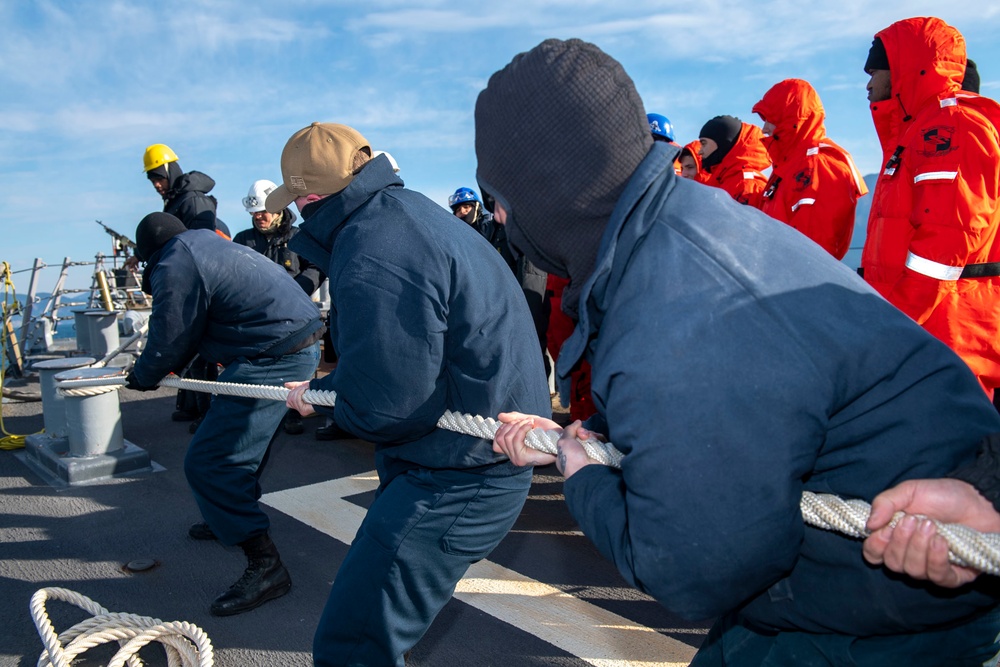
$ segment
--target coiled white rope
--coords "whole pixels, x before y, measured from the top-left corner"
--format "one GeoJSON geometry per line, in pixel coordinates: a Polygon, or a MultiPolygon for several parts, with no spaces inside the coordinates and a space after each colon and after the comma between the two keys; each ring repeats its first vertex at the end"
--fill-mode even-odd
{"type": "Polygon", "coordinates": [[[38,659],[37,667],[70,667],[77,656],[96,646],[116,641],[122,646],[112,658],[107,667],[140,667],[143,663],[136,653],[151,641],[163,644],[169,667],[211,667],[215,661],[211,641],[205,632],[197,626],[186,622],[164,622],[159,619],[124,613],[112,613],[86,596],[64,588],[42,588],[33,595],[29,605],[32,617],[45,648],[38,659]],[[44,606],[49,599],[65,601],[90,613],[93,617],[78,623],[57,636],[44,606]]]}
{"type": "MultiPolygon", "coordinates": [[[[856,538],[863,538],[869,535],[865,525],[870,513],[870,505],[861,499],[845,500],[833,495],[804,491],[800,504],[804,522],[815,527],[837,531],[856,538]]],[[[945,524],[935,521],[939,534],[948,541],[950,562],[994,575],[1000,575],[1000,533],[981,533],[960,524],[945,524]]],[[[290,390],[281,387],[181,379],[171,375],[161,381],[159,385],[202,392],[285,401],[290,390]]],[[[500,423],[492,418],[447,411],[436,422],[439,428],[490,440],[494,438],[500,423]]],[[[623,454],[611,444],[592,438],[581,442],[590,459],[607,466],[620,468],[623,454]]],[[[526,436],[526,444],[536,450],[555,455],[560,432],[534,428],[526,436]]],[[[77,387],[125,385],[124,377],[118,377],[63,381],[56,384],[60,391],[86,391],[77,387]]],[[[306,390],[302,399],[310,404],[333,407],[337,398],[334,391],[306,390]]],[[[896,513],[892,526],[902,517],[903,513],[896,513]]]]}
{"type": "Polygon", "coordinates": [[[95,396],[116,391],[121,387],[115,386],[107,386],[107,381],[102,379],[101,381],[105,386],[95,386],[76,388],[63,388],[56,384],[57,392],[63,396],[78,397],[84,397],[95,396]]]}

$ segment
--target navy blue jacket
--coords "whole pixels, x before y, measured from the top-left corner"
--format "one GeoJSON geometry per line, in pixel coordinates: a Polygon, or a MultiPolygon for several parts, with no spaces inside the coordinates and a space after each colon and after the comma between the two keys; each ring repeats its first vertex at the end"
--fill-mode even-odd
{"type": "Polygon", "coordinates": [[[1000,418],[966,365],[952,351],[879,296],[849,269],[795,230],[735,201],[723,192],[675,176],[672,162],[677,150],[656,144],[631,178],[606,228],[594,273],[582,289],[579,326],[561,350],[557,368],[562,378],[584,353],[592,360],[592,395],[610,441],[625,453],[621,471],[593,464],[580,470],[564,484],[568,506],[584,531],[632,584],[652,595],[667,608],[688,618],[709,618],[736,610],[755,627],[869,635],[909,632],[970,617],[999,600],[996,578],[980,577],[975,584],[951,592],[897,575],[863,561],[860,540],[804,525],[798,505],[803,490],[866,500],[905,479],[943,476],[974,458],[981,437],[1000,430],[1000,418]]]}
{"type": "Polygon", "coordinates": [[[335,372],[311,382],[312,387],[337,391],[337,403],[331,413],[339,426],[375,444],[381,472],[388,467],[473,468],[501,461],[490,441],[435,428],[436,421],[447,410],[491,417],[508,410],[547,415],[552,411],[538,345],[525,300],[514,276],[495,249],[470,226],[419,193],[405,189],[386,158],[379,156],[366,165],[345,190],[320,202],[289,243],[291,249],[319,266],[328,267],[331,301],[330,333],[339,358],[335,372]]]}
{"type": "Polygon", "coordinates": [[[227,364],[241,357],[281,356],[323,329],[318,308],[281,267],[249,248],[226,240],[209,230],[190,230],[175,236],[150,258],[144,273],[144,285],[148,285],[153,304],[146,347],[132,371],[143,386],[153,386],[168,373],[180,371],[196,352],[210,362],[227,364]]]}

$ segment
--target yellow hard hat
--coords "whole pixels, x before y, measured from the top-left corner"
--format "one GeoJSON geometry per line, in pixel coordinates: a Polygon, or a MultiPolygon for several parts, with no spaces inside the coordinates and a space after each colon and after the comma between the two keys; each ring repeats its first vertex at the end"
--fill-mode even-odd
{"type": "Polygon", "coordinates": [[[178,160],[177,156],[172,149],[164,144],[154,144],[147,147],[143,156],[144,168],[144,172],[148,172],[164,164],[178,160]]]}

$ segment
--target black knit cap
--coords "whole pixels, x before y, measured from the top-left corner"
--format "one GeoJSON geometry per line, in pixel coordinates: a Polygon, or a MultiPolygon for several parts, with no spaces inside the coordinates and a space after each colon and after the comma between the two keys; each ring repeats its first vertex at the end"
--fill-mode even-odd
{"type": "Polygon", "coordinates": [[[698,137],[710,139],[716,143],[718,148],[707,156],[703,156],[703,168],[710,169],[721,162],[733,147],[738,139],[742,130],[742,121],[738,118],[728,115],[721,115],[713,118],[706,122],[699,133],[698,137]]]}
{"type": "Polygon", "coordinates": [[[136,241],[135,256],[140,260],[146,262],[173,237],[188,230],[183,223],[173,215],[161,212],[155,212],[147,215],[139,223],[136,230],[136,241]]]}
{"type": "Polygon", "coordinates": [[[864,66],[864,71],[869,74],[873,70],[889,70],[890,68],[885,47],[880,37],[875,37],[874,39],[864,66]]]}
{"type": "Polygon", "coordinates": [[[593,271],[602,234],[627,183],[653,145],[643,103],[633,83],[620,64],[596,46],[577,39],[563,40],[550,39],[513,59],[511,63],[491,76],[487,88],[479,94],[475,110],[477,175],[483,197],[493,196],[508,213],[506,228],[509,244],[542,270],[571,279],[563,295],[563,311],[575,319],[581,287],[593,271]]]}
{"type": "Polygon", "coordinates": [[[969,59],[967,63],[965,75],[960,88],[964,91],[971,92],[979,94],[980,90],[980,78],[976,64],[973,60],[969,59]]]}

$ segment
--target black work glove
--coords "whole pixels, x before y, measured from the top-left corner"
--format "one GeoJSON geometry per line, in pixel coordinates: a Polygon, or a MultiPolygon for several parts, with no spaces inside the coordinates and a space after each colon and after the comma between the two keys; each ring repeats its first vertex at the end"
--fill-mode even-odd
{"type": "Polygon", "coordinates": [[[126,377],[126,382],[125,386],[126,388],[138,391],[152,391],[158,389],[157,385],[149,386],[142,385],[135,376],[134,372],[130,372],[126,377]]]}

